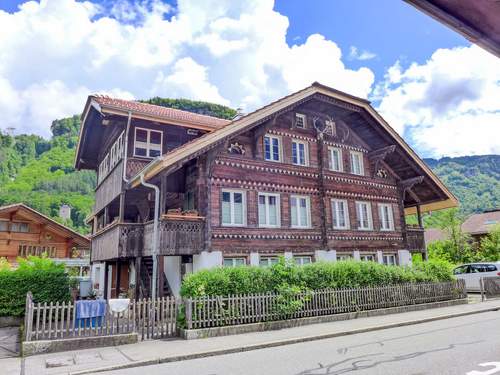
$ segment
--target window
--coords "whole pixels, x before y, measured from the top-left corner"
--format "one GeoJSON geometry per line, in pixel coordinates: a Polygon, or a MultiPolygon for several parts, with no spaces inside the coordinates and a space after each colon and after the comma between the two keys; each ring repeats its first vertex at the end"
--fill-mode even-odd
{"type": "Polygon", "coordinates": [[[259,261],[259,265],[263,267],[266,267],[271,266],[278,263],[278,261],[279,261],[277,257],[261,257],[259,261]]]}
{"type": "Polygon", "coordinates": [[[348,208],[346,200],[332,199],[332,221],[334,229],[349,229],[348,208]]]}
{"type": "Polygon", "coordinates": [[[333,148],[329,148],[329,156],[330,170],[334,171],[341,172],[343,171],[342,154],[342,150],[339,148],[335,148],[331,147],[333,148]]]}
{"type": "Polygon", "coordinates": [[[358,229],[359,230],[371,230],[372,228],[372,220],[371,207],[370,203],[366,202],[356,202],[357,223],[358,229]]]}
{"type": "Polygon", "coordinates": [[[246,219],[246,204],[245,193],[244,191],[228,190],[222,190],[222,225],[233,226],[241,226],[245,225],[246,219]]]}
{"type": "Polygon", "coordinates": [[[308,159],[308,145],[306,142],[294,140],[292,142],[292,160],[293,164],[298,165],[306,166],[309,164],[308,159]]]}
{"type": "Polygon", "coordinates": [[[386,231],[390,230],[394,230],[394,226],[393,215],[392,205],[388,204],[379,204],[379,209],[380,229],[386,231]]]}
{"type": "Polygon", "coordinates": [[[458,267],[453,270],[453,274],[456,275],[462,274],[469,273],[469,266],[467,265],[463,265],[458,267]]]}
{"type": "Polygon", "coordinates": [[[258,193],[258,207],[259,227],[280,227],[280,198],[279,194],[263,193],[258,193]]]}
{"type": "Polygon", "coordinates": [[[11,231],[14,232],[19,232],[28,233],[29,231],[29,224],[24,222],[12,222],[11,225],[11,231]]]}
{"type": "Polygon", "coordinates": [[[312,263],[312,257],[310,256],[295,256],[294,259],[296,264],[301,266],[307,264],[312,263]]]}
{"type": "Polygon", "coordinates": [[[396,256],[393,254],[384,254],[383,257],[383,264],[388,265],[396,265],[396,256]]]}
{"type": "Polygon", "coordinates": [[[162,155],[162,132],[153,130],[140,128],[136,128],[135,131],[134,156],[147,157],[153,158],[162,155]]]}
{"type": "Polygon", "coordinates": [[[281,141],[279,137],[268,135],[267,134],[264,138],[264,144],[265,160],[269,161],[273,161],[277,162],[281,161],[281,141]]]}
{"type": "Polygon", "coordinates": [[[360,256],[360,260],[363,261],[375,261],[375,257],[376,258],[374,254],[361,254],[360,256]]]}
{"type": "Polygon", "coordinates": [[[351,173],[358,175],[364,175],[363,160],[363,155],[361,152],[357,152],[351,151],[350,156],[351,169],[351,173]]]}
{"type": "Polygon", "coordinates": [[[0,220],[0,232],[3,232],[8,231],[8,221],[0,220]]]}
{"type": "Polygon", "coordinates": [[[296,113],[295,118],[295,126],[298,128],[306,129],[306,115],[298,113],[296,113]]]}
{"type": "Polygon", "coordinates": [[[224,258],[223,261],[223,266],[226,267],[233,267],[242,266],[246,265],[246,258],[242,257],[233,257],[229,258],[224,258]]]}
{"type": "Polygon", "coordinates": [[[300,228],[307,228],[311,226],[310,209],[310,202],[309,197],[301,196],[293,196],[293,194],[290,198],[291,212],[291,227],[300,228]]]}
{"type": "Polygon", "coordinates": [[[352,254],[337,254],[337,260],[342,261],[344,261],[349,260],[353,258],[352,254]]]}

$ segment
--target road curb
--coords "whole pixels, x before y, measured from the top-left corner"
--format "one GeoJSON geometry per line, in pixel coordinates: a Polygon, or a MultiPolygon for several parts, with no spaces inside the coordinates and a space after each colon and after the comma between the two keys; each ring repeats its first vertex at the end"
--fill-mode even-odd
{"type": "Polygon", "coordinates": [[[168,356],[122,364],[92,369],[69,372],[68,375],[80,375],[132,368],[194,359],[256,350],[274,347],[326,339],[357,334],[380,330],[400,327],[465,316],[500,310],[500,305],[498,306],[471,311],[441,315],[425,318],[410,320],[402,322],[373,326],[345,331],[328,333],[319,335],[299,337],[297,338],[280,340],[229,348],[212,350],[180,355],[168,356]]]}

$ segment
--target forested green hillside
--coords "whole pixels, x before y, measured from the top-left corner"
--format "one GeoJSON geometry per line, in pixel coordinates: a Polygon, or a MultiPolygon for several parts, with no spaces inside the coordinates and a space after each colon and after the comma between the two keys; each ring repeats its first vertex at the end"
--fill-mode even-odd
{"type": "MultiPolygon", "coordinates": [[[[94,171],[75,171],[73,167],[75,150],[80,123],[79,116],[53,121],[51,128],[53,135],[49,141],[34,135],[21,135],[11,136],[0,132],[0,205],[22,202],[58,220],[57,216],[59,208],[63,203],[72,206],[71,220],[66,224],[83,233],[88,231],[83,219],[90,213],[94,197],[94,190],[96,181],[94,171]]],[[[463,214],[467,214],[500,207],[500,155],[488,155],[484,156],[470,156],[455,158],[423,159],[430,166],[460,200],[462,205],[461,210],[463,214]]],[[[184,99],[173,99],[153,98],[145,102],[216,116],[228,119],[234,117],[237,112],[232,109],[210,103],[191,101],[184,99]]],[[[427,226],[439,225],[441,214],[438,212],[425,218],[427,226]]]]}
{"type": "MultiPolygon", "coordinates": [[[[89,232],[83,220],[91,211],[94,199],[94,192],[96,181],[95,173],[91,171],[76,171],[73,167],[80,121],[78,116],[53,121],[51,126],[52,136],[49,141],[35,135],[20,135],[12,136],[0,131],[0,205],[22,202],[37,210],[59,221],[58,214],[59,208],[63,203],[72,206],[71,220],[66,224],[83,233],[89,232]]],[[[152,98],[145,102],[194,112],[229,119],[236,115],[236,111],[225,106],[199,101],[192,101],[185,99],[174,99],[152,98]]]]}

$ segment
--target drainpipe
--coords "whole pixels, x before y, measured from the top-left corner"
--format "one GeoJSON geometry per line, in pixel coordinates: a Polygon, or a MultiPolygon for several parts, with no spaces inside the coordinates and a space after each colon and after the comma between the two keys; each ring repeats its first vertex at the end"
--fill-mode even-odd
{"type": "Polygon", "coordinates": [[[140,180],[142,185],[149,188],[154,189],[155,193],[155,199],[154,220],[153,233],[152,250],[153,266],[152,289],[152,298],[154,299],[156,298],[157,278],[157,265],[158,243],[158,236],[159,214],[159,207],[160,189],[156,185],[149,183],[145,182],[144,177],[144,170],[140,175],[140,180]]]}
{"type": "Polygon", "coordinates": [[[129,131],[131,123],[132,112],[130,111],[129,110],[128,115],[127,124],[125,132],[125,136],[124,143],[125,141],[124,148],[123,169],[122,179],[126,183],[124,184],[128,183],[126,176],[127,158],[128,154],[128,139],[129,131]]]}

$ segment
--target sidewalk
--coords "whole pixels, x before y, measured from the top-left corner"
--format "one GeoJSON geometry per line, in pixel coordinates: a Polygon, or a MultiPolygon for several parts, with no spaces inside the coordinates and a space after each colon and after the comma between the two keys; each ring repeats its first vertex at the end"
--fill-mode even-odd
{"type": "Polygon", "coordinates": [[[41,355],[26,358],[23,364],[21,358],[0,360],[0,366],[10,374],[19,374],[22,365],[26,375],[51,374],[81,374],[101,371],[107,369],[115,369],[189,359],[271,347],[358,333],[413,324],[465,315],[473,314],[500,309],[500,299],[486,302],[440,308],[411,312],[304,326],[280,330],[244,334],[187,341],[180,339],[145,341],[134,344],[112,347],[41,355]]]}

